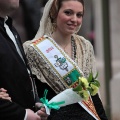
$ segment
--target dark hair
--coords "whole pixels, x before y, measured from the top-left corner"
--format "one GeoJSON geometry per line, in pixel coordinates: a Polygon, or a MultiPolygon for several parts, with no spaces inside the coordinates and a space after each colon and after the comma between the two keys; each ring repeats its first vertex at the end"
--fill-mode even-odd
{"type": "Polygon", "coordinates": [[[62,2],[67,1],[79,1],[83,6],[83,15],[84,13],[84,0],[54,0],[52,6],[50,10],[50,14],[49,12],[51,21],[53,24],[55,20],[62,5],[62,2]]]}

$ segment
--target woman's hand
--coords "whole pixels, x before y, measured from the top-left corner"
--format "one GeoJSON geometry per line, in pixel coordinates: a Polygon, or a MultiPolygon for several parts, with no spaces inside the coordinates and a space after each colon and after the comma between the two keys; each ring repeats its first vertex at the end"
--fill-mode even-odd
{"type": "Polygon", "coordinates": [[[3,88],[0,88],[0,97],[1,99],[5,99],[11,101],[11,97],[8,96],[10,95],[6,92],[8,91],[3,88]]]}
{"type": "Polygon", "coordinates": [[[48,116],[46,113],[46,111],[44,107],[42,108],[41,109],[37,111],[37,116],[38,114],[41,118],[41,120],[47,120],[48,116]]]}
{"type": "Polygon", "coordinates": [[[40,109],[37,111],[37,115],[40,116],[41,120],[47,120],[48,116],[46,113],[46,111],[44,105],[41,103],[36,103],[35,106],[40,109]]]}

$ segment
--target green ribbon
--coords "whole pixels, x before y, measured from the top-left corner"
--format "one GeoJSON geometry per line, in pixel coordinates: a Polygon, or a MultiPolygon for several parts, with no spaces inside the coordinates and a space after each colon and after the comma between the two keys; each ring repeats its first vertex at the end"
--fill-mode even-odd
{"type": "Polygon", "coordinates": [[[56,102],[49,103],[48,99],[46,99],[46,98],[48,91],[46,88],[44,92],[44,97],[39,100],[48,107],[48,108],[57,110],[60,109],[59,105],[62,104],[66,103],[64,102],[66,101],[56,102]]]}

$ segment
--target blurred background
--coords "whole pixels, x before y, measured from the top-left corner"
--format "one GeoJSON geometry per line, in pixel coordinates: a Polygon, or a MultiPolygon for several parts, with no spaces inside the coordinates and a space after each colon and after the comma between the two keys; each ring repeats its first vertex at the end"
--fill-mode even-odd
{"type": "MultiPolygon", "coordinates": [[[[109,120],[120,120],[120,93],[119,95],[120,87],[120,12],[120,0],[85,0],[85,14],[83,20],[83,24],[81,29],[78,34],[83,36],[91,42],[94,48],[95,52],[96,59],[97,65],[97,69],[99,73],[99,74],[98,78],[101,84],[100,90],[101,98],[107,114],[109,120]]],[[[20,6],[20,7],[15,13],[11,15],[13,17],[14,21],[14,25],[18,31],[21,37],[23,42],[27,40],[31,40],[35,35],[38,29],[39,25],[40,18],[41,18],[45,3],[48,1],[46,0],[22,0],[20,6]]]]}

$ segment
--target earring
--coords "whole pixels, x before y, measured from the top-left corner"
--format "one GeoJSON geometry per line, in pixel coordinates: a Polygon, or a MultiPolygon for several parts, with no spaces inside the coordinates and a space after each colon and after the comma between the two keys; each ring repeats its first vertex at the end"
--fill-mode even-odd
{"type": "Polygon", "coordinates": [[[52,24],[52,32],[54,32],[56,30],[57,26],[56,22],[55,22],[53,23],[52,24]]]}

